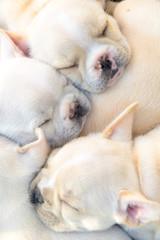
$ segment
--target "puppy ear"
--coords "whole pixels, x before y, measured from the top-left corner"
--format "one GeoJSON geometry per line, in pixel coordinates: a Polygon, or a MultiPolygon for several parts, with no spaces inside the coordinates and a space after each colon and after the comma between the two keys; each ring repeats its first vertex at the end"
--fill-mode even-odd
{"type": "Polygon", "coordinates": [[[43,129],[37,128],[35,130],[35,135],[36,135],[38,139],[37,140],[26,145],[22,147],[17,147],[17,151],[20,153],[24,153],[30,149],[40,145],[46,145],[47,143],[45,139],[44,134],[42,130],[43,129]]]}
{"type": "Polygon", "coordinates": [[[144,196],[137,192],[138,193],[135,192],[131,193],[125,190],[122,190],[119,195],[118,208],[115,218],[116,219],[116,223],[121,224],[123,224],[129,226],[138,226],[147,224],[151,222],[159,221],[160,219],[160,204],[156,202],[148,200],[144,196]]]}
{"type": "Polygon", "coordinates": [[[23,45],[25,41],[23,37],[22,39],[22,36],[19,36],[5,30],[0,30],[0,60],[5,60],[11,58],[19,57],[27,55],[27,46],[26,49],[24,45],[23,45]]]}
{"type": "Polygon", "coordinates": [[[17,152],[25,156],[26,156],[27,153],[27,158],[33,159],[32,160],[34,165],[34,161],[38,162],[41,166],[41,160],[43,165],[49,153],[50,149],[50,148],[44,136],[43,132],[40,128],[36,128],[38,129],[35,129],[35,135],[37,136],[37,140],[26,145],[22,147],[17,147],[17,152]]]}
{"type": "Polygon", "coordinates": [[[29,48],[27,35],[26,35],[23,33],[18,33],[5,30],[4,30],[5,32],[8,36],[18,48],[19,49],[22,51],[23,55],[28,56],[29,56],[29,48]]]}
{"type": "Polygon", "coordinates": [[[133,114],[135,110],[138,105],[137,101],[128,107],[114,120],[113,121],[110,125],[108,125],[102,133],[103,136],[110,139],[119,141],[128,141],[132,139],[132,130],[133,114]]]}

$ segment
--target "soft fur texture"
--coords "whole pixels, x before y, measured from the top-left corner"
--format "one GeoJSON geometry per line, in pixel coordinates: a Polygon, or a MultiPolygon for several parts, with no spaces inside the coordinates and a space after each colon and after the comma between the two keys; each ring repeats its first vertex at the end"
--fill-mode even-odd
{"type": "Polygon", "coordinates": [[[43,130],[47,140],[53,147],[60,146],[77,136],[80,132],[86,119],[86,115],[90,109],[90,104],[88,99],[85,95],[72,85],[69,82],[66,77],[59,73],[50,66],[44,63],[23,56],[23,54],[14,44],[3,31],[0,31],[0,113],[0,134],[6,136],[7,136],[16,142],[21,144],[25,144],[34,139],[34,129],[40,126],[43,130]]]}
{"type": "MultiPolygon", "coordinates": [[[[43,60],[51,64],[61,71],[84,89],[87,83],[82,81],[81,76],[85,80],[87,75],[84,66],[91,61],[91,65],[95,62],[104,45],[108,48],[108,43],[115,44],[120,51],[118,56],[123,59],[129,51],[125,51],[126,42],[119,31],[114,20],[106,15],[100,5],[96,0],[77,0],[79,1],[72,0],[42,1],[33,1],[31,5],[27,4],[29,0],[23,1],[24,6],[18,5],[23,2],[16,0],[1,0],[0,2],[8,3],[6,12],[2,6],[0,9],[5,13],[9,28],[16,31],[24,29],[28,31],[29,36],[18,38],[13,34],[14,40],[24,49],[25,43],[29,45],[31,55],[41,60],[43,60]],[[106,38],[101,36],[108,18],[109,26],[105,32],[106,38]],[[65,13],[65,18],[58,18],[59,22],[55,21],[56,14],[62,17],[61,13],[65,13]],[[45,4],[42,6],[37,6],[40,2],[45,4]],[[90,35],[94,40],[90,43],[90,35]],[[54,3],[56,3],[56,7],[54,11],[54,3]],[[16,11],[16,19],[14,11],[16,11]],[[89,34],[89,38],[85,37],[89,34]]],[[[126,0],[119,3],[113,12],[114,17],[117,21],[123,34],[131,46],[132,58],[129,63],[121,80],[101,94],[93,95],[92,102],[92,110],[88,116],[88,120],[85,125],[82,135],[86,135],[90,132],[97,131],[101,131],[105,126],[106,122],[110,122],[127,106],[134,101],[138,101],[140,106],[136,113],[133,128],[134,135],[145,133],[157,125],[160,121],[160,79],[160,67],[159,63],[160,55],[159,41],[160,37],[160,25],[159,21],[160,9],[160,1],[156,0],[126,0]]],[[[90,72],[92,80],[95,73],[94,68],[90,68],[90,72]]],[[[125,64],[130,59],[125,57],[125,64]]],[[[96,90],[98,85],[95,85],[96,90]]],[[[92,90],[87,88],[90,92],[92,90]]]]}
{"type": "Polygon", "coordinates": [[[7,139],[0,137],[0,193],[0,239],[4,240],[69,240],[116,240],[120,237],[120,239],[125,240],[131,240],[119,227],[114,227],[107,231],[88,233],[78,233],[68,234],[70,233],[62,234],[56,233],[49,230],[45,227],[37,217],[37,215],[30,201],[29,196],[28,190],[30,182],[35,174],[43,165],[48,155],[49,151],[49,147],[44,137],[43,133],[40,129],[36,129],[36,134],[38,139],[33,142],[21,147],[7,139]]]}
{"type": "Polygon", "coordinates": [[[138,103],[135,103],[130,106],[117,118],[100,134],[95,134],[76,139],[69,143],[59,150],[54,151],[50,156],[45,167],[41,171],[32,183],[32,194],[39,217],[44,223],[48,227],[57,231],[82,231],[101,230],[111,227],[114,223],[122,224],[125,230],[136,240],[160,240],[160,171],[159,167],[160,163],[160,125],[143,136],[140,136],[132,140],[132,131],[133,113],[138,103]]]}
{"type": "Polygon", "coordinates": [[[134,116],[133,131],[134,135],[142,134],[147,132],[157,125],[160,121],[160,76],[160,67],[159,63],[160,57],[160,47],[159,43],[160,35],[160,0],[124,0],[116,5],[116,7],[113,12],[114,17],[117,21],[123,34],[126,38],[131,48],[132,56],[123,76],[119,82],[111,88],[109,88],[102,94],[94,95],[92,99],[92,110],[88,116],[82,135],[85,135],[91,132],[102,131],[107,123],[109,123],[126,107],[134,101],[138,101],[140,105],[134,116]]]}
{"type": "Polygon", "coordinates": [[[7,32],[23,50],[24,52],[33,57],[46,62],[50,64],[71,79],[74,84],[90,92],[101,92],[109,86],[116,82],[122,76],[124,69],[130,58],[130,50],[128,44],[123,36],[120,32],[116,21],[110,16],[105,13],[102,6],[105,6],[105,1],[91,0],[33,0],[32,1],[28,0],[23,1],[15,0],[0,0],[0,8],[2,12],[2,19],[9,30],[16,31],[14,32],[7,32]],[[25,33],[21,33],[25,30],[25,33]]]}

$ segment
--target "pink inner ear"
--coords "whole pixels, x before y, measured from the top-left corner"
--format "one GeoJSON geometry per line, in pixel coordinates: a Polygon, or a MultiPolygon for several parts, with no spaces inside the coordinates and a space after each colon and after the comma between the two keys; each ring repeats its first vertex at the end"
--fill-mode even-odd
{"type": "Polygon", "coordinates": [[[20,35],[16,33],[5,30],[5,32],[13,42],[21,51],[25,56],[29,57],[30,55],[29,48],[28,46],[26,37],[24,35],[20,35]]]}
{"type": "Polygon", "coordinates": [[[15,45],[23,52],[25,56],[30,57],[29,52],[29,48],[24,44],[22,43],[24,42],[19,39],[21,38],[17,38],[17,39],[12,37],[11,35],[11,38],[15,45]]]}
{"type": "Polygon", "coordinates": [[[136,205],[128,205],[126,212],[127,214],[127,221],[131,223],[132,224],[138,225],[142,224],[142,218],[141,220],[142,216],[143,212],[144,212],[144,208],[140,206],[136,205]]]}

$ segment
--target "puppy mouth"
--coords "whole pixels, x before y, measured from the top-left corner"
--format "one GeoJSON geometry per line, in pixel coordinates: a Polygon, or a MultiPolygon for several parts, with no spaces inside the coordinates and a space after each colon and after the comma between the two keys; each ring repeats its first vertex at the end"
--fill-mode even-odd
{"type": "Polygon", "coordinates": [[[121,68],[117,68],[117,69],[112,71],[111,74],[111,78],[109,80],[107,85],[110,86],[111,86],[117,82],[122,76],[124,71],[124,67],[119,67],[121,68]]]}
{"type": "Polygon", "coordinates": [[[119,70],[118,67],[117,69],[112,71],[111,74],[111,79],[116,75],[119,70]]]}

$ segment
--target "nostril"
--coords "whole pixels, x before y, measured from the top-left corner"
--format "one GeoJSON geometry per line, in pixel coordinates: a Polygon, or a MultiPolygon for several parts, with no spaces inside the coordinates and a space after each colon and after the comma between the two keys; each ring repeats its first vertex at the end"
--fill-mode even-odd
{"type": "Polygon", "coordinates": [[[75,102],[72,102],[69,107],[70,108],[69,111],[69,119],[74,119],[76,116],[77,109],[79,108],[79,104],[76,100],[75,102]]]}
{"type": "Polygon", "coordinates": [[[105,71],[106,70],[111,70],[112,66],[112,62],[109,60],[107,56],[104,58],[105,57],[101,57],[99,61],[100,61],[101,68],[105,71]]]}
{"type": "Polygon", "coordinates": [[[75,102],[70,105],[70,112],[69,117],[71,120],[77,118],[85,116],[88,112],[87,109],[86,109],[79,104],[78,101],[75,102]]]}
{"type": "Polygon", "coordinates": [[[36,187],[31,193],[31,202],[34,204],[40,204],[44,203],[42,196],[39,189],[36,187]]]}
{"type": "Polygon", "coordinates": [[[80,105],[77,105],[75,109],[75,118],[77,118],[83,116],[84,116],[83,109],[84,108],[80,105]]]}

